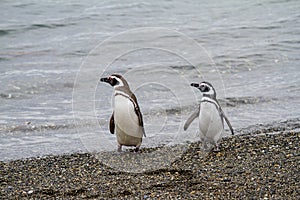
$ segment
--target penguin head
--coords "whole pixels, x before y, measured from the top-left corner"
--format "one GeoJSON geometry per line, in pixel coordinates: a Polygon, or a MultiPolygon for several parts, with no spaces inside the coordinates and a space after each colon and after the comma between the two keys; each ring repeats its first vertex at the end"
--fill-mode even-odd
{"type": "Polygon", "coordinates": [[[207,96],[212,98],[216,98],[216,94],[215,90],[212,85],[213,84],[211,84],[208,82],[204,81],[199,84],[197,83],[192,83],[191,86],[198,88],[203,94],[203,96],[207,96]]]}
{"type": "Polygon", "coordinates": [[[113,74],[107,77],[99,79],[101,80],[99,81],[108,83],[115,88],[117,87],[128,86],[127,82],[126,81],[121,75],[117,74],[113,74]]]}

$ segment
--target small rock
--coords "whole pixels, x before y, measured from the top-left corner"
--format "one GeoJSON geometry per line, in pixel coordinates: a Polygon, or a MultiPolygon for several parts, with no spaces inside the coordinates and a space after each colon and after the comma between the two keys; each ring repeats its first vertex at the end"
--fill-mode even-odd
{"type": "Polygon", "coordinates": [[[8,186],[7,189],[7,191],[10,191],[14,189],[14,187],[12,186],[8,186]]]}
{"type": "Polygon", "coordinates": [[[189,193],[192,195],[196,193],[197,192],[194,190],[189,193]]]}

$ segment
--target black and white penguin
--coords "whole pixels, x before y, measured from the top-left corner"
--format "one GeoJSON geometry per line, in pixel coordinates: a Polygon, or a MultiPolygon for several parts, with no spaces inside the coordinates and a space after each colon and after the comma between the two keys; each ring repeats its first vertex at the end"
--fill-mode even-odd
{"type": "Polygon", "coordinates": [[[190,85],[197,88],[202,92],[203,96],[200,103],[199,107],[187,120],[184,126],[184,130],[186,130],[195,118],[199,117],[199,127],[200,139],[202,143],[202,149],[207,150],[207,145],[208,143],[218,148],[218,144],[217,143],[220,138],[222,133],[224,129],[224,119],[231,131],[232,135],[234,135],[233,129],[228,119],[225,115],[223,111],[216,98],[216,91],[210,83],[204,81],[199,84],[193,83],[190,85]]]}
{"type": "Polygon", "coordinates": [[[138,104],[137,99],[133,92],[131,91],[127,82],[121,75],[117,74],[113,74],[110,76],[105,78],[101,78],[100,81],[108,83],[114,87],[114,110],[110,119],[110,123],[109,127],[112,134],[116,133],[117,140],[118,144],[118,152],[122,151],[122,146],[135,146],[135,152],[138,152],[142,142],[143,134],[146,138],[143,122],[143,118],[138,104]]]}

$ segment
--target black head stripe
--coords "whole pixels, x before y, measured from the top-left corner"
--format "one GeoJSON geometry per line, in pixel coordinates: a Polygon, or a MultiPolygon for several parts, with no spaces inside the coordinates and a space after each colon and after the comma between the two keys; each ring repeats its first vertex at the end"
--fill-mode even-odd
{"type": "Polygon", "coordinates": [[[210,88],[206,85],[200,85],[200,88],[199,88],[201,92],[209,92],[210,90],[210,88]]]}
{"type": "Polygon", "coordinates": [[[113,77],[109,77],[110,81],[109,79],[109,83],[113,86],[117,85],[118,83],[117,79],[113,77]]]}
{"type": "Polygon", "coordinates": [[[209,92],[210,90],[211,89],[207,86],[205,86],[204,91],[205,92],[209,92]]]}
{"type": "Polygon", "coordinates": [[[205,84],[211,87],[213,87],[212,84],[206,81],[204,81],[199,84],[205,84]]]}

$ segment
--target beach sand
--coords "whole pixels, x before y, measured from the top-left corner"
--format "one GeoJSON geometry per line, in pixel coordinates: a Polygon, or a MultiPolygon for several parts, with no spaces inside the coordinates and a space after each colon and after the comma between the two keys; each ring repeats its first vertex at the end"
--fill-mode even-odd
{"type": "MultiPolygon", "coordinates": [[[[119,171],[100,161],[95,154],[85,153],[80,153],[68,155],[50,156],[38,158],[31,158],[6,162],[0,162],[0,190],[2,199],[127,199],[246,199],[300,199],[300,173],[299,152],[300,132],[288,130],[275,135],[270,131],[266,133],[245,134],[222,139],[220,152],[210,152],[204,155],[200,148],[200,143],[186,144],[185,149],[181,156],[168,166],[155,170],[146,170],[141,173],[131,173],[119,171]]],[[[140,154],[136,154],[129,152],[120,155],[127,159],[134,155],[142,155],[158,149],[151,149],[143,148],[140,154]]],[[[106,153],[108,162],[113,162],[115,153],[106,153]]],[[[115,162],[123,162],[119,160],[115,162]]]]}

